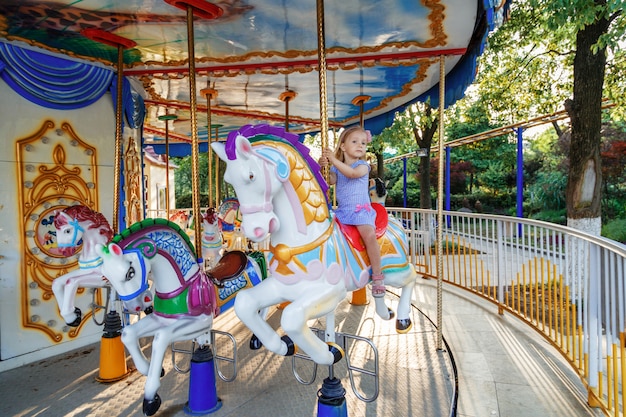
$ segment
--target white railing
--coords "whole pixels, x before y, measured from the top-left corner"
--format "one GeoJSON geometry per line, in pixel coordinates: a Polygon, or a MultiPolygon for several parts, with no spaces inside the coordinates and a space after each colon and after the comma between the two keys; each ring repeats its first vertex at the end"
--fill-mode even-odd
{"type": "MultiPolygon", "coordinates": [[[[508,312],[519,317],[550,341],[564,356],[578,373],[588,390],[588,401],[591,406],[599,407],[608,415],[626,415],[626,403],[622,390],[626,382],[625,297],[626,246],[614,241],[586,234],[577,230],[550,223],[512,217],[455,212],[444,212],[443,237],[443,282],[463,288],[494,303],[501,314],[508,312]]],[[[411,259],[425,276],[436,277],[437,217],[435,211],[392,208],[387,207],[388,211],[405,225],[409,238],[411,259]]]]}

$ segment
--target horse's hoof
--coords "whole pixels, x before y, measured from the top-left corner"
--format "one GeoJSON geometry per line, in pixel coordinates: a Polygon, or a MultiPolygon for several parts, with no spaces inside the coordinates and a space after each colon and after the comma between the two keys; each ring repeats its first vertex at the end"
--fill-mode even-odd
{"type": "Polygon", "coordinates": [[[287,347],[287,352],[284,356],[291,356],[295,354],[297,352],[297,348],[293,341],[286,335],[285,335],[281,337],[281,340],[286,343],[287,347]]]}
{"type": "Polygon", "coordinates": [[[260,349],[263,345],[261,341],[259,340],[257,336],[253,334],[251,337],[249,344],[250,349],[252,350],[256,350],[260,349]]]}
{"type": "Polygon", "coordinates": [[[153,306],[150,306],[145,309],[144,308],[144,313],[145,315],[149,315],[149,314],[153,313],[153,306]]]}
{"type": "Polygon", "coordinates": [[[161,370],[160,378],[161,376],[161,378],[165,376],[165,371],[163,367],[161,370]]]}
{"type": "Polygon", "coordinates": [[[345,356],[345,352],[344,351],[340,346],[335,343],[331,342],[327,342],[329,349],[329,350],[333,355],[333,364],[337,363],[338,362],[345,356]]]}
{"type": "Polygon", "coordinates": [[[156,393],[155,396],[152,400],[149,401],[144,398],[143,405],[143,411],[144,415],[149,416],[154,415],[158,410],[160,408],[161,402],[160,396],[156,393]]]}
{"type": "Polygon", "coordinates": [[[74,314],[75,312],[76,318],[76,319],[70,323],[71,322],[66,323],[68,326],[73,327],[77,327],[80,325],[82,318],[82,313],[80,309],[81,308],[75,307],[74,314]]]}
{"type": "Polygon", "coordinates": [[[407,333],[411,330],[412,326],[412,323],[410,318],[406,318],[408,319],[398,319],[396,322],[396,329],[397,333],[403,334],[407,333]]]}
{"type": "Polygon", "coordinates": [[[395,312],[390,308],[388,308],[389,317],[388,320],[393,320],[391,319],[395,318],[395,312]]]}

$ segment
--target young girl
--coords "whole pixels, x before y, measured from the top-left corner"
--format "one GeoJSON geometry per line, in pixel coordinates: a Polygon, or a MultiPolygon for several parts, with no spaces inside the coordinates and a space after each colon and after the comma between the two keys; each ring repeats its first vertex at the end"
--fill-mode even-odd
{"type": "Polygon", "coordinates": [[[330,171],[330,184],[336,184],[335,191],[338,205],[335,211],[336,218],[343,224],[356,225],[364,242],[371,265],[372,273],[372,296],[377,297],[383,297],[385,293],[384,278],[382,271],[380,249],[375,232],[375,211],[370,204],[369,189],[369,176],[370,166],[365,160],[367,144],[372,141],[370,133],[359,126],[353,126],[346,129],[341,133],[337,147],[334,153],[329,149],[324,149],[320,161],[322,167],[332,164],[330,171]]]}

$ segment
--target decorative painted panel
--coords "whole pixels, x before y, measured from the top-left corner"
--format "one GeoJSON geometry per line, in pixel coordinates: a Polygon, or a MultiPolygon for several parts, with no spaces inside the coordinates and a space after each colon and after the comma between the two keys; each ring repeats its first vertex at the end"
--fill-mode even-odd
{"type": "MultiPolygon", "coordinates": [[[[39,330],[56,342],[76,337],[86,321],[76,328],[70,328],[59,315],[51,285],[54,279],[78,267],[76,250],[69,251],[56,245],[56,235],[53,222],[55,214],[66,207],[80,203],[98,211],[96,149],[77,136],[70,123],[62,123],[58,128],[53,121],[47,120],[31,136],[20,139],[16,142],[18,204],[22,230],[20,237],[24,260],[21,273],[21,319],[23,327],[39,330]]],[[[82,303],[86,319],[91,316],[92,294],[81,289],[76,303],[82,303]]],[[[95,293],[95,303],[101,305],[100,294],[95,293]]]]}

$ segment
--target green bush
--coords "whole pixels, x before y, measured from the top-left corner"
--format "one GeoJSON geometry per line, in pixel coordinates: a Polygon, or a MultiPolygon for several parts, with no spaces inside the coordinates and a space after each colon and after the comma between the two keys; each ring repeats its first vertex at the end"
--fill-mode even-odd
{"type": "Polygon", "coordinates": [[[567,209],[559,209],[557,210],[544,210],[536,213],[530,216],[532,219],[544,221],[557,224],[566,225],[567,223],[567,209]]]}
{"type": "MultiPolygon", "coordinates": [[[[191,193],[187,193],[189,194],[184,194],[176,197],[176,208],[193,208],[193,198],[191,193]]],[[[200,193],[200,207],[208,207],[208,193],[200,193]]]]}
{"type": "Polygon", "coordinates": [[[617,241],[621,243],[626,244],[626,219],[617,219],[608,222],[605,226],[603,226],[601,231],[601,235],[607,238],[617,241]]]}

